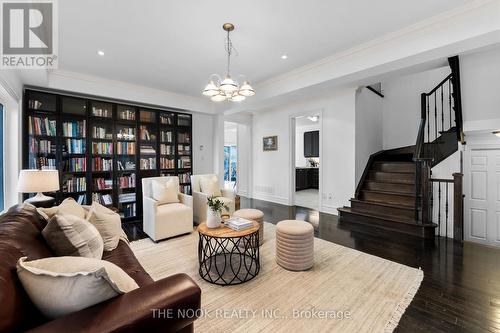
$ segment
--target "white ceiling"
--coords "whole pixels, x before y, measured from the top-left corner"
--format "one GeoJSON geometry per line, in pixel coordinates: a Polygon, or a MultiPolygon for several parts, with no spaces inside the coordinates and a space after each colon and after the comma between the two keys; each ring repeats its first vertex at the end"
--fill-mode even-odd
{"type": "Polygon", "coordinates": [[[233,22],[237,28],[232,34],[232,40],[239,53],[232,61],[232,71],[233,77],[240,73],[245,74],[252,83],[256,83],[420,21],[426,18],[463,5],[469,0],[380,0],[376,1],[358,0],[307,0],[202,1],[166,1],[156,0],[142,1],[120,0],[65,0],[59,2],[59,69],[78,72],[194,96],[200,96],[200,92],[210,74],[215,73],[223,74],[225,66],[224,35],[221,25],[225,22],[233,22]],[[104,50],[105,56],[99,57],[96,50],[104,50]],[[280,58],[283,53],[288,55],[287,61],[280,58]]]}

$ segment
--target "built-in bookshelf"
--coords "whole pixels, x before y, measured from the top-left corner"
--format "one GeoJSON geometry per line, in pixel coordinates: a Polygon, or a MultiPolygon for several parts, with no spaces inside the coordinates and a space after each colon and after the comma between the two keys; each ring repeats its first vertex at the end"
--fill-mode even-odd
{"type": "Polygon", "coordinates": [[[117,208],[124,221],[136,219],[142,215],[142,196],[141,179],[146,177],[163,176],[179,176],[180,187],[182,191],[189,194],[191,190],[190,177],[192,173],[192,115],[182,112],[142,106],[135,103],[126,103],[69,93],[66,94],[44,89],[26,88],[24,92],[23,136],[23,168],[40,169],[58,169],[60,173],[60,191],[55,194],[57,203],[71,196],[81,204],[89,204],[93,201],[97,201],[104,205],[117,208]]]}

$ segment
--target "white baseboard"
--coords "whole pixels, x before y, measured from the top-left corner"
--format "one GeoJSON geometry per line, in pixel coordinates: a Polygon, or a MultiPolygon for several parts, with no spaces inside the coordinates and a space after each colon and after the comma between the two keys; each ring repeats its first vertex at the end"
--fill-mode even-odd
{"type": "Polygon", "coordinates": [[[254,193],[252,196],[252,198],[260,200],[267,201],[271,202],[285,205],[289,205],[289,201],[288,198],[265,194],[254,193]]]}
{"type": "Polygon", "coordinates": [[[323,204],[321,208],[320,209],[321,212],[326,213],[333,215],[338,215],[338,211],[337,209],[338,207],[327,205],[323,204]]]}

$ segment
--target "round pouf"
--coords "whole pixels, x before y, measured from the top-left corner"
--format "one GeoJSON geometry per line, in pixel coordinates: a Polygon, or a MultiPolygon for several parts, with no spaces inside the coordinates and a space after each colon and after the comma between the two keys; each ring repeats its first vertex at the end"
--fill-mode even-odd
{"type": "Polygon", "coordinates": [[[258,223],[259,223],[260,227],[259,232],[259,246],[263,244],[264,236],[264,228],[263,219],[264,215],[262,211],[255,209],[241,209],[234,212],[233,216],[249,220],[252,220],[258,223]]]}
{"type": "Polygon", "coordinates": [[[276,234],[276,262],[282,267],[288,270],[299,271],[310,269],[314,263],[314,229],[311,224],[300,220],[285,220],[277,223],[276,234]]]}

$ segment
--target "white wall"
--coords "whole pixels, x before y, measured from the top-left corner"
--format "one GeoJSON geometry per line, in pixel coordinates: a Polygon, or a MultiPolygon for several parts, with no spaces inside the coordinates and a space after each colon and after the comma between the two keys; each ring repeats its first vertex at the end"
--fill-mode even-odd
{"type": "Polygon", "coordinates": [[[251,126],[246,124],[238,124],[237,131],[237,147],[238,151],[237,162],[238,166],[237,179],[237,188],[238,194],[244,196],[249,197],[251,194],[251,179],[252,161],[251,157],[252,153],[252,139],[251,126]]]}
{"type": "Polygon", "coordinates": [[[355,88],[350,88],[333,92],[325,96],[313,98],[297,103],[281,105],[255,114],[253,118],[253,149],[252,158],[255,162],[253,166],[253,197],[259,199],[285,204],[290,204],[291,180],[295,173],[292,169],[291,120],[292,116],[307,112],[322,111],[323,118],[321,132],[322,141],[320,145],[322,149],[320,176],[320,186],[323,197],[321,211],[337,214],[337,208],[347,204],[355,189],[355,100],[355,88]],[[272,135],[278,135],[278,151],[264,152],[262,148],[262,137],[272,135]]]}
{"type": "Polygon", "coordinates": [[[300,126],[296,126],[295,133],[295,167],[306,167],[308,158],[304,157],[304,132],[315,131],[320,130],[320,126],[319,121],[317,124],[305,125],[300,126]]]}
{"type": "Polygon", "coordinates": [[[460,57],[463,114],[464,122],[464,131],[466,132],[486,130],[490,131],[500,129],[500,90],[499,86],[500,76],[500,48],[464,55],[460,57]]]}
{"type": "Polygon", "coordinates": [[[214,157],[213,136],[214,120],[214,116],[208,114],[194,113],[193,116],[193,171],[194,174],[208,174],[213,173],[214,157]]]}
{"type": "Polygon", "coordinates": [[[415,144],[419,125],[421,112],[420,105],[420,94],[431,90],[451,72],[448,66],[411,75],[399,77],[382,83],[382,87],[384,95],[383,104],[383,125],[384,129],[383,144],[383,149],[389,149],[407,146],[415,144]]]}
{"type": "Polygon", "coordinates": [[[383,149],[383,99],[372,92],[365,88],[361,88],[356,91],[355,120],[355,165],[356,185],[359,181],[365,168],[370,155],[383,149]]]}

